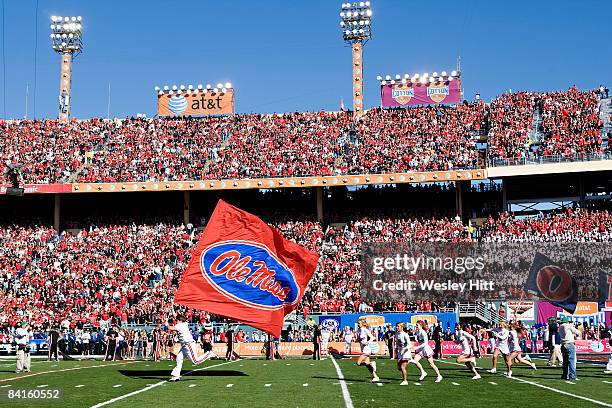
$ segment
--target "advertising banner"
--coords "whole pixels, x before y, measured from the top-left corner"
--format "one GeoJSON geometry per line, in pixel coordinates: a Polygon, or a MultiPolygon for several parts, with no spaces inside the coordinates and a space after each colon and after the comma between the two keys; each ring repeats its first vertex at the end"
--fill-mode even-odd
{"type": "Polygon", "coordinates": [[[578,302],[577,307],[573,314],[567,312],[562,310],[556,312],[556,318],[562,318],[567,317],[570,321],[582,323],[586,322],[590,325],[597,325],[602,322],[605,322],[605,312],[599,312],[598,303],[596,302],[578,302]]]}
{"type": "MultiPolygon", "coordinates": [[[[20,187],[25,189],[25,194],[52,193],[67,193],[72,191],[72,184],[22,184],[20,187]]],[[[0,195],[6,194],[7,185],[0,185],[0,195]]]]}
{"type": "Polygon", "coordinates": [[[538,323],[546,323],[550,317],[561,318],[565,317],[574,322],[585,322],[591,325],[593,324],[606,323],[605,312],[600,310],[597,302],[577,302],[577,306],[574,313],[570,313],[563,310],[562,308],[555,306],[548,302],[540,301],[538,304],[538,323]]]}
{"type": "Polygon", "coordinates": [[[533,301],[529,300],[524,301],[516,300],[511,300],[507,302],[507,315],[509,319],[520,321],[535,321],[535,305],[533,301]]]}
{"type": "MultiPolygon", "coordinates": [[[[281,342],[279,345],[279,353],[282,357],[291,356],[295,357],[300,356],[312,356],[314,345],[310,342],[281,342]]],[[[577,353],[609,353],[612,351],[610,346],[607,341],[579,340],[575,344],[577,353]]],[[[264,355],[264,343],[236,343],[234,349],[240,356],[260,356],[264,355]]],[[[461,346],[455,342],[449,341],[442,341],[442,353],[445,355],[457,355],[461,353],[461,346]]],[[[379,356],[388,355],[388,349],[386,343],[382,341],[372,342],[374,354],[379,356]]],[[[344,342],[329,342],[328,349],[334,353],[344,353],[344,342]]],[[[217,355],[222,356],[226,354],[226,345],[222,343],[214,343],[213,350],[217,355]]],[[[487,341],[480,341],[479,345],[482,354],[490,353],[490,343],[487,341]]],[[[360,354],[360,347],[357,342],[353,342],[351,346],[351,354],[360,354]]],[[[538,349],[543,350],[543,342],[538,340],[538,349]]],[[[435,343],[430,340],[430,346],[434,349],[435,343]]]]}
{"type": "Polygon", "coordinates": [[[158,105],[157,112],[158,116],[184,116],[234,114],[234,93],[233,89],[229,89],[226,93],[207,91],[184,91],[179,94],[175,93],[171,94],[167,93],[158,94],[158,105]]]}
{"type": "Polygon", "coordinates": [[[354,329],[359,318],[363,315],[371,328],[376,328],[390,324],[394,325],[399,322],[407,323],[410,326],[414,326],[417,320],[426,320],[429,326],[433,326],[439,322],[442,323],[443,328],[450,327],[454,330],[455,325],[458,321],[455,313],[377,313],[363,314],[356,313],[352,314],[330,315],[323,315],[319,317],[319,322],[322,326],[325,320],[332,319],[338,319],[341,328],[348,326],[354,329]]]}
{"type": "Polygon", "coordinates": [[[406,83],[386,84],[381,86],[381,103],[383,107],[400,107],[421,105],[460,103],[462,98],[461,91],[461,82],[458,78],[457,80],[436,82],[424,84],[418,83],[406,83]]]}

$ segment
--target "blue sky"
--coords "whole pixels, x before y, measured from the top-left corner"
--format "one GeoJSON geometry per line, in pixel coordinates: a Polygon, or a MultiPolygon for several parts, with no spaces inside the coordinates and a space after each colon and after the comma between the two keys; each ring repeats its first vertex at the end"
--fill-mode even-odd
{"type": "MultiPolygon", "coordinates": [[[[25,115],[25,89],[29,83],[29,116],[56,117],[59,80],[59,57],[50,48],[49,17],[53,15],[83,15],[85,49],[75,62],[73,77],[73,116],[84,118],[106,116],[108,87],[111,83],[111,116],[122,117],[143,113],[153,117],[155,110],[154,85],[232,82],[236,90],[237,112],[279,112],[313,110],[337,110],[342,96],[347,107],[351,105],[351,56],[341,39],[339,24],[341,0],[281,1],[228,1],[192,0],[186,1],[126,0],[122,1],[46,0],[34,0],[4,0],[4,76],[6,88],[0,83],[0,117],[19,118],[25,115]],[[36,103],[34,107],[34,85],[36,81],[36,103]],[[6,107],[1,104],[3,94],[6,98],[6,107]]],[[[419,2],[404,0],[373,0],[373,38],[364,48],[366,107],[379,105],[376,75],[454,70],[457,55],[461,55],[465,97],[471,99],[477,91],[487,101],[506,90],[550,90],[565,89],[574,84],[583,89],[612,83],[612,1],[503,1],[481,0],[419,2]]]]}

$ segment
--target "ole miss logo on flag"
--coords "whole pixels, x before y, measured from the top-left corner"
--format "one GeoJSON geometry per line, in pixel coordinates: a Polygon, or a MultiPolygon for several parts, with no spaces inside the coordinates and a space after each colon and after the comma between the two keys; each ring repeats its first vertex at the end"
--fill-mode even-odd
{"type": "Polygon", "coordinates": [[[282,328],[284,316],[296,308],[317,265],[318,255],[286,239],[275,229],[269,226],[255,216],[230,205],[220,200],[196,248],[181,282],[175,299],[176,303],[234,319],[278,336],[282,328]]]}

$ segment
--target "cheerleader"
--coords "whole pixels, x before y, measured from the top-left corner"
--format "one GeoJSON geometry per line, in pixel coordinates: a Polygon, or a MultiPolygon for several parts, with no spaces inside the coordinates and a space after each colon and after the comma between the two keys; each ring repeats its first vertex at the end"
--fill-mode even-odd
{"type": "Polygon", "coordinates": [[[464,363],[474,375],[472,379],[476,380],[481,378],[476,369],[476,361],[475,357],[478,346],[476,338],[468,332],[465,324],[458,328],[455,334],[455,342],[461,345],[462,351],[460,355],[456,358],[457,363],[464,363]]]}
{"type": "Polygon", "coordinates": [[[358,358],[357,363],[358,366],[366,366],[368,370],[372,375],[372,382],[379,382],[379,377],[377,376],[376,363],[375,361],[370,361],[370,356],[372,352],[369,343],[376,340],[372,334],[365,319],[366,318],[360,318],[358,321],[357,339],[359,342],[361,350],[361,354],[358,358]]]}
{"type": "MultiPolygon", "coordinates": [[[[429,343],[427,332],[428,327],[426,321],[418,320],[416,324],[415,333],[415,337],[419,345],[416,347],[414,360],[417,364],[422,358],[426,358],[431,368],[433,369],[437,376],[435,382],[438,383],[443,379],[437,366],[435,365],[433,357],[433,351],[429,343]]],[[[427,374],[423,369],[419,382],[423,380],[427,374]]]]}
{"type": "Polygon", "coordinates": [[[421,364],[413,359],[412,356],[413,345],[407,332],[406,333],[404,323],[397,323],[394,341],[395,345],[395,355],[397,358],[397,364],[398,370],[402,372],[402,382],[399,384],[403,386],[408,385],[406,368],[408,364],[413,364],[417,366],[421,373],[421,378],[425,378],[426,374],[421,364]]]}
{"type": "Polygon", "coordinates": [[[349,326],[346,326],[343,333],[344,343],[344,351],[345,355],[347,355],[351,354],[353,337],[353,334],[349,326]]]}
{"type": "Polygon", "coordinates": [[[515,359],[520,363],[526,364],[535,370],[537,369],[534,363],[522,357],[522,351],[520,347],[519,340],[519,336],[517,332],[518,328],[520,332],[520,326],[516,322],[511,325],[509,332],[510,353],[506,356],[506,362],[508,369],[507,374],[508,378],[512,376],[512,372],[511,368],[515,359]]]}
{"type": "Polygon", "coordinates": [[[491,332],[496,339],[496,344],[493,353],[493,368],[488,372],[494,374],[497,372],[497,360],[500,354],[504,356],[504,361],[506,362],[506,366],[508,367],[507,358],[506,358],[510,352],[509,350],[508,341],[509,336],[508,325],[506,322],[500,322],[500,330],[496,332],[492,331],[491,332]]]}

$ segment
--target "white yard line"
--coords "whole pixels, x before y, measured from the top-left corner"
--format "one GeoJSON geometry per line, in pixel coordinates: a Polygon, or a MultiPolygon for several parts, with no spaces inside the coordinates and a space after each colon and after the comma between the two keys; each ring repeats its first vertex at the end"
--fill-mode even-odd
{"type": "Polygon", "coordinates": [[[339,381],[341,387],[342,393],[346,408],[354,408],[354,406],[349,393],[347,385],[344,379],[344,376],[340,367],[333,356],[331,356],[331,360],[336,370],[339,381]]]}
{"type": "Polygon", "coordinates": [[[61,372],[74,371],[86,369],[105,367],[121,365],[130,364],[137,362],[135,360],[130,362],[116,363],[108,364],[104,364],[82,367],[77,367],[46,371],[26,374],[21,376],[2,379],[0,379],[0,382],[5,382],[18,380],[23,378],[27,378],[41,375],[61,372]]]}
{"type": "MultiPolygon", "coordinates": [[[[610,404],[600,401],[572,393],[554,388],[530,381],[515,377],[504,377],[514,380],[531,385],[561,394],[573,397],[579,399],[587,401],[597,405],[608,407],[612,408],[612,404],[610,404]]],[[[449,361],[439,360],[440,362],[450,364],[462,366],[464,365],[458,363],[449,361]]]]}
{"type": "MultiPolygon", "coordinates": [[[[145,392],[162,385],[168,382],[167,380],[164,380],[146,387],[108,400],[97,404],[92,406],[91,408],[96,408],[108,405],[113,403],[135,395],[145,392]]],[[[226,361],[226,362],[201,368],[192,370],[183,375],[187,375],[194,372],[205,370],[216,367],[236,362],[241,360],[236,360],[234,361],[226,361]]]]}

